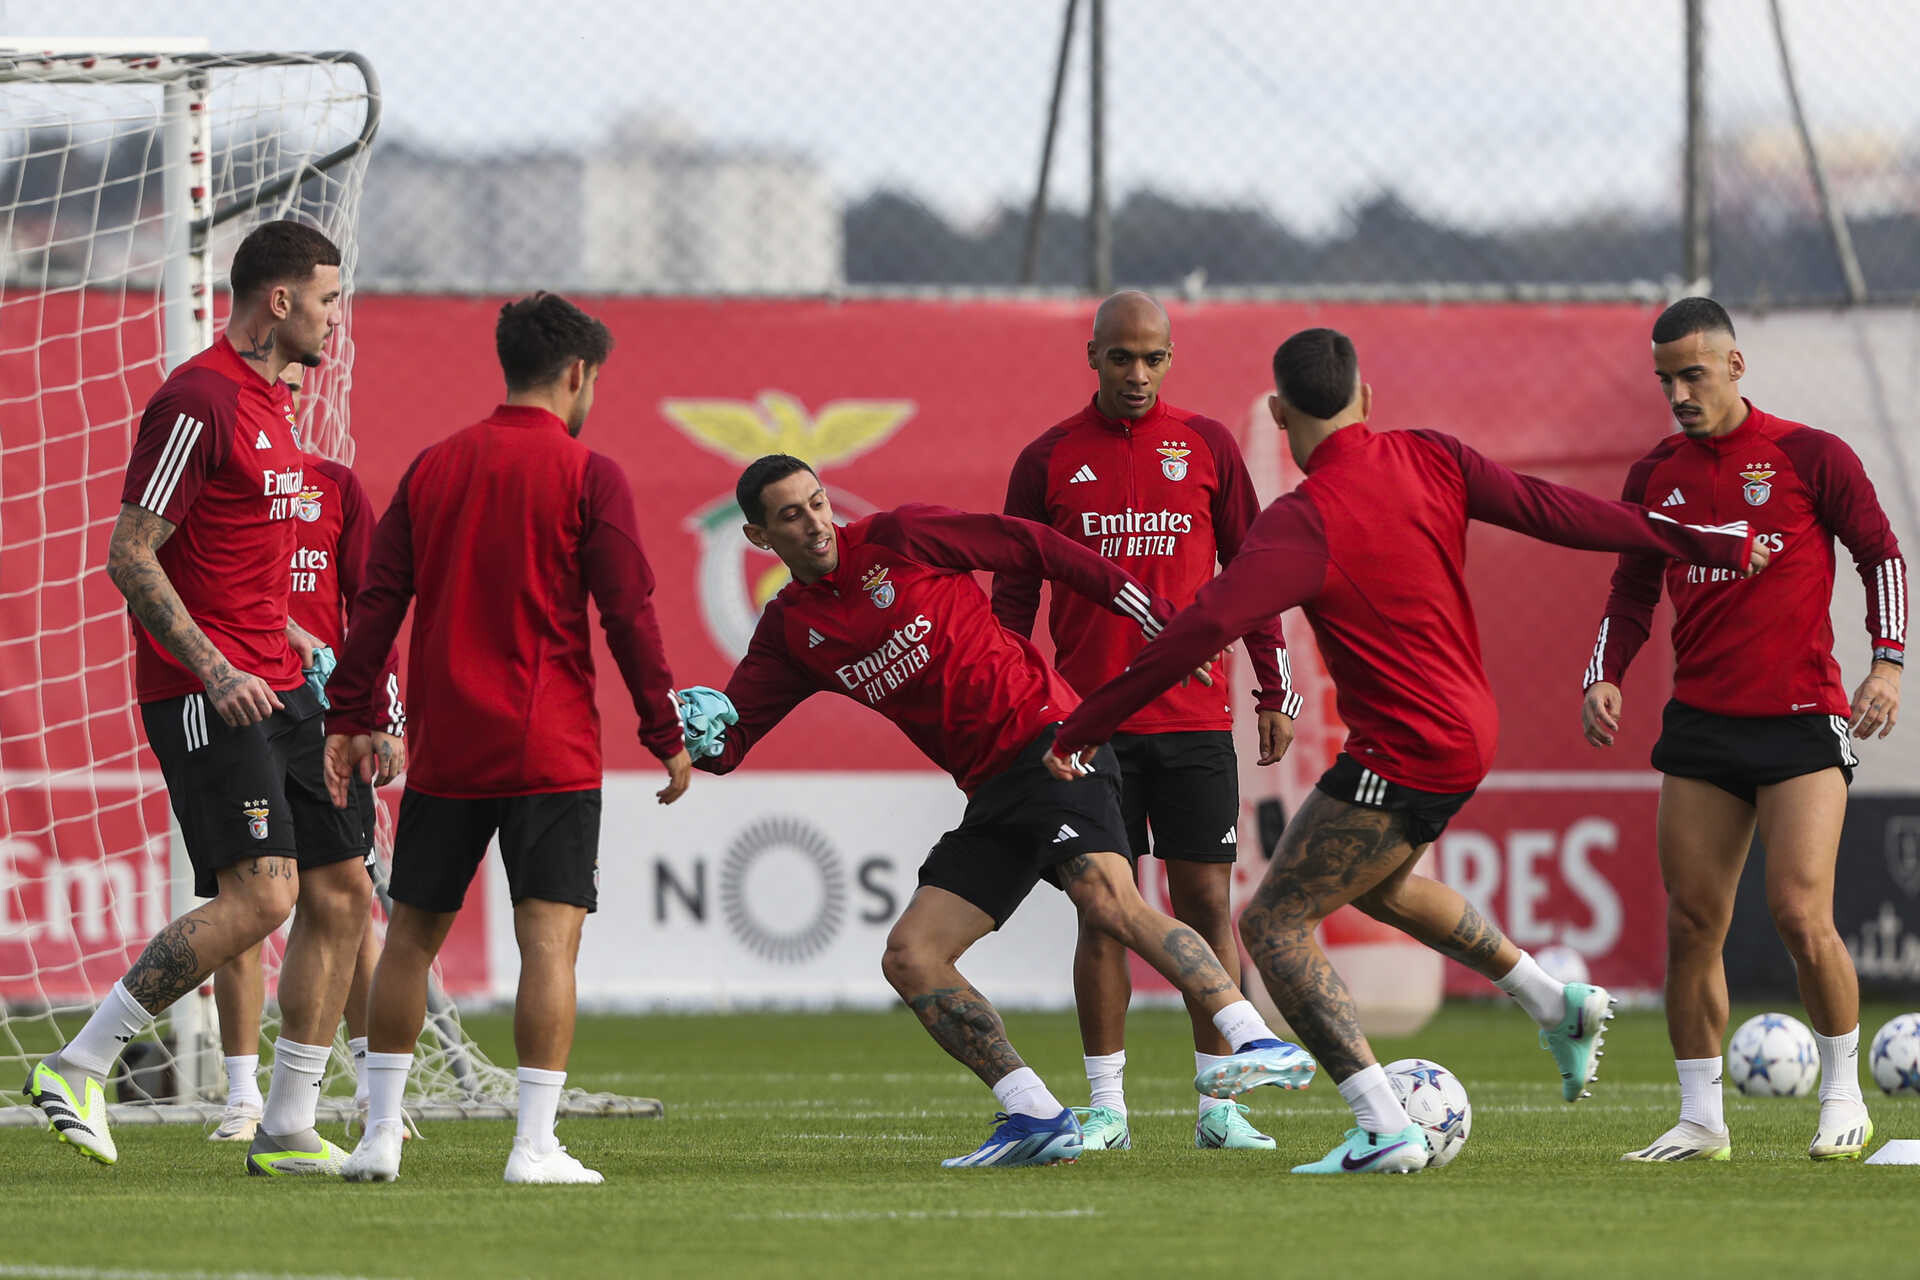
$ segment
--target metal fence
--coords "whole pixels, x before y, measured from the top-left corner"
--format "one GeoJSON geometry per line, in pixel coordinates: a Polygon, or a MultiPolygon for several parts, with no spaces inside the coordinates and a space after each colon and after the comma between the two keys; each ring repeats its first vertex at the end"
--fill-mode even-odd
{"type": "Polygon", "coordinates": [[[978,0],[965,6],[886,0],[650,0],[563,0],[533,8],[493,0],[343,1],[301,16],[235,0],[152,6],[141,0],[4,0],[0,38],[97,33],[207,36],[216,48],[355,48],[373,60],[386,90],[386,124],[372,160],[362,225],[361,287],[510,290],[537,284],[584,290],[690,293],[827,293],[876,289],[1089,288],[1132,282],[1215,296],[1245,292],[1332,296],[1655,296],[1705,276],[1724,299],[1748,305],[1920,297],[1920,7],[1867,0],[1618,0],[1602,7],[1512,0],[1361,0],[1339,7],[1284,0],[978,0]],[[1054,127],[1044,202],[1035,200],[1050,119],[1054,127]]]}

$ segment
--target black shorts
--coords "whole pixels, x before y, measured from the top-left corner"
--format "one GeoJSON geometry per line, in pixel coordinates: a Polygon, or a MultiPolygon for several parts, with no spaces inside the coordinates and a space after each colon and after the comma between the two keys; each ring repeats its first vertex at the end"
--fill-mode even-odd
{"type": "Polygon", "coordinates": [[[1730,717],[1704,711],[1670,700],[1663,712],[1662,732],[1650,756],[1653,767],[1663,774],[1706,781],[1752,805],[1758,788],[1829,768],[1838,768],[1849,785],[1858,759],[1853,750],[1846,717],[1826,713],[1772,717],[1730,717]]]}
{"type": "Polygon", "coordinates": [[[1333,765],[1317,782],[1317,788],[1332,798],[1356,805],[1404,815],[1408,843],[1414,850],[1431,843],[1443,832],[1450,821],[1474,794],[1473,790],[1456,793],[1433,793],[1391,782],[1361,765],[1343,751],[1333,765]]]}
{"type": "Polygon", "coordinates": [[[1135,858],[1151,853],[1165,860],[1232,864],[1236,859],[1239,812],[1238,767],[1230,730],[1116,734],[1111,741],[1121,772],[1123,814],[1129,843],[1135,858]]]}
{"type": "Polygon", "coordinates": [[[1041,763],[1058,727],[1053,725],[1028,745],[1007,769],[984,782],[969,799],[960,826],[942,836],[919,869],[919,883],[952,892],[991,916],[996,929],[1002,926],[1041,878],[1057,884],[1053,870],[1062,862],[1082,853],[1107,852],[1129,855],[1120,800],[1120,773],[1112,749],[1104,747],[1094,756],[1092,774],[1066,783],[1054,778],[1041,763]]]}
{"type": "Polygon", "coordinates": [[[408,787],[404,793],[396,824],[389,890],[391,899],[434,914],[459,911],[469,885],[497,831],[512,902],[540,900],[597,910],[597,851],[603,799],[599,788],[495,798],[449,798],[430,795],[408,787]]]}
{"type": "Polygon", "coordinates": [[[225,723],[202,693],[141,705],[147,738],[159,762],[193,867],[195,896],[212,898],[218,891],[217,871],[262,856],[294,857],[304,870],[364,856],[366,846],[319,840],[310,848],[301,823],[301,810],[332,806],[316,766],[325,742],[319,704],[305,685],[276,694],[284,706],[260,723],[236,728],[225,723]]]}
{"type": "Polygon", "coordinates": [[[371,783],[355,776],[349,787],[349,806],[345,809],[335,808],[326,789],[324,773],[324,735],[300,734],[292,743],[288,760],[288,775],[299,785],[288,788],[287,799],[292,812],[296,848],[304,859],[310,855],[318,859],[312,866],[359,856],[364,861],[373,849],[375,824],[374,794],[371,783]]]}

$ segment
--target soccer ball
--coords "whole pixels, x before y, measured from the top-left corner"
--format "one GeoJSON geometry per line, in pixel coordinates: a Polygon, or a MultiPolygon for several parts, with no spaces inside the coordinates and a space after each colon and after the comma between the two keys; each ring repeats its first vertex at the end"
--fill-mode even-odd
{"type": "Polygon", "coordinates": [[[1561,944],[1555,944],[1543,948],[1534,954],[1535,961],[1549,976],[1563,983],[1587,983],[1589,979],[1589,969],[1582,955],[1571,947],[1561,944]]]}
{"type": "Polygon", "coordinates": [[[1898,1016],[1884,1025],[1873,1039],[1869,1055],[1871,1071],[1875,1080],[1886,1094],[1920,1095],[1920,1013],[1909,1012],[1898,1016]]]}
{"type": "Polygon", "coordinates": [[[1764,1097],[1802,1097],[1812,1092],[1819,1080],[1819,1064],[1816,1044],[1808,1028],[1792,1016],[1769,1012],[1750,1018],[1735,1031],[1726,1054],[1726,1068],[1736,1087],[1745,1095],[1764,1097]]]}
{"type": "Polygon", "coordinates": [[[1430,1153],[1429,1167],[1441,1167],[1451,1162],[1463,1148],[1470,1134],[1472,1110],[1467,1093],[1457,1077],[1441,1065],[1426,1059],[1410,1058],[1389,1063],[1384,1069],[1390,1085],[1403,1104],[1411,1119],[1425,1131],[1430,1153]]]}

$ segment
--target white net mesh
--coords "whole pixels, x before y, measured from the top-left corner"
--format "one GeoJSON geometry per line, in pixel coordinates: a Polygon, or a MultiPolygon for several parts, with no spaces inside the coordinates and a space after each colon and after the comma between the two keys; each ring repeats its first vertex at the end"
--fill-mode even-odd
{"type": "MultiPolygon", "coordinates": [[[[119,504],[119,486],[143,404],[175,363],[208,344],[224,316],[225,295],[213,293],[245,231],[262,220],[291,216],[322,228],[342,248],[348,303],[358,247],[354,228],[379,101],[369,67],[354,55],[0,55],[0,563],[0,780],[0,1080],[59,1045],[178,907],[165,785],[136,725],[127,612],[100,566],[119,504]]],[[[205,1119],[218,1113],[205,992],[164,1017],[151,1042],[131,1047],[118,1082],[120,1098],[175,1095],[181,1082],[202,1082],[173,1105],[118,1108],[122,1120],[205,1119]]],[[[487,1062],[460,1030],[457,1010],[436,991],[413,1082],[416,1116],[509,1114],[514,1077],[487,1062]]],[[[324,364],[309,376],[301,402],[302,440],[315,451],[350,462],[351,306],[324,364]]],[[[572,1112],[644,1111],[658,1104],[573,1096],[572,1112]]],[[[271,998],[284,937],[262,948],[271,998]]],[[[0,1105],[0,1123],[34,1121],[31,1109],[0,1105]]],[[[277,1031],[270,1000],[261,1040],[269,1049],[277,1031]]],[[[391,824],[382,806],[379,849],[390,849],[391,824]]],[[[341,1042],[333,1072],[351,1071],[341,1042]]]]}

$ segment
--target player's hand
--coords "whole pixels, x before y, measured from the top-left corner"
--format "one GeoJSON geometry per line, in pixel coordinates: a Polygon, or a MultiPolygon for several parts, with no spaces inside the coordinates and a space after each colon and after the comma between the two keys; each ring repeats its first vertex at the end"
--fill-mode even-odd
{"type": "Polygon", "coordinates": [[[1275,764],[1284,756],[1294,738],[1294,718],[1276,710],[1260,710],[1256,717],[1260,754],[1256,763],[1263,766],[1275,764]]]}
{"type": "Polygon", "coordinates": [[[1850,729],[1856,738],[1863,739],[1873,736],[1875,728],[1879,730],[1879,737],[1884,739],[1895,727],[1900,699],[1900,676],[1902,668],[1891,663],[1876,662],[1853,696],[1850,729]]]}
{"type": "Polygon", "coordinates": [[[691,780],[692,764],[689,752],[684,749],[663,762],[669,776],[668,785],[656,793],[657,802],[664,805],[673,803],[687,791],[691,780]]]}
{"type": "Polygon", "coordinates": [[[1056,750],[1050,749],[1043,757],[1043,762],[1049,773],[1058,780],[1070,782],[1093,773],[1092,759],[1100,748],[1100,743],[1083,748],[1067,757],[1060,756],[1056,750]]]}
{"type": "Polygon", "coordinates": [[[1197,679],[1202,686],[1213,687],[1215,682],[1212,673],[1213,666],[1223,661],[1227,652],[1223,650],[1209,659],[1188,676],[1182,678],[1181,683],[1182,688],[1188,686],[1190,682],[1197,679]]]}
{"type": "Polygon", "coordinates": [[[404,738],[377,731],[371,735],[371,748],[376,767],[372,781],[375,787],[385,786],[406,770],[408,761],[407,749],[404,738]]]}
{"type": "Polygon", "coordinates": [[[1612,746],[1619,728],[1622,703],[1620,687],[1608,682],[1600,681],[1589,686],[1582,704],[1581,715],[1583,732],[1588,742],[1597,747],[1612,746]]]}
{"type": "Polygon", "coordinates": [[[349,807],[350,785],[355,776],[371,782],[375,772],[373,736],[369,734],[329,734],[325,740],[323,768],[329,795],[335,807],[343,810],[349,807]]]}
{"type": "Polygon", "coordinates": [[[286,625],[287,635],[303,670],[313,669],[315,651],[322,646],[318,639],[290,618],[286,625]]]}
{"type": "Polygon", "coordinates": [[[234,728],[262,722],[284,706],[269,684],[260,677],[241,672],[224,662],[203,678],[207,698],[226,724],[234,728]]]}
{"type": "Polygon", "coordinates": [[[1744,576],[1751,577],[1757,574],[1766,567],[1771,557],[1771,552],[1764,539],[1756,537],[1751,546],[1748,563],[1744,576]]]}

